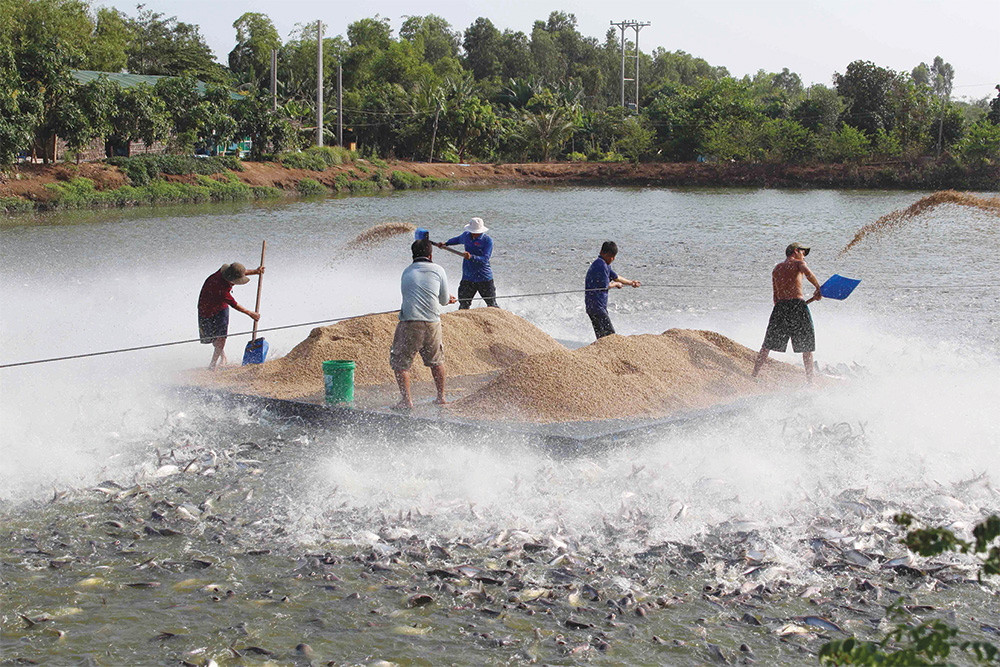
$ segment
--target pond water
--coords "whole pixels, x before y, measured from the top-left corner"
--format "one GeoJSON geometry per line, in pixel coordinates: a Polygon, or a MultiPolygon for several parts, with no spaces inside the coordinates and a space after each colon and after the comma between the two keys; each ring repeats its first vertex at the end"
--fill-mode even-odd
{"type": "MultiPolygon", "coordinates": [[[[195,303],[202,281],[224,262],[256,263],[262,238],[268,240],[262,328],[396,309],[411,237],[401,236],[359,253],[348,249],[348,241],[377,223],[410,222],[444,241],[477,215],[491,228],[498,294],[511,295],[577,289],[604,239],[619,243],[616,271],[645,285],[611,293],[611,315],[620,334],[657,333],[673,327],[711,329],[757,349],[771,306],[769,272],[793,239],[813,246],[807,261],[821,280],[836,272],[863,281],[848,301],[813,304],[820,366],[848,365],[856,376],[846,385],[767,401],[751,411],[671,431],[654,441],[566,460],[501,438],[332,432],[258,413],[190,403],[167,390],[178,370],[208,364],[210,348],[199,344],[0,370],[0,500],[5,534],[0,542],[0,639],[4,656],[65,664],[262,663],[366,664],[381,658],[403,664],[603,661],[688,664],[738,657],[742,643],[761,661],[801,662],[824,640],[786,627],[793,618],[817,613],[864,637],[878,636],[880,619],[897,594],[986,639],[1000,616],[996,585],[962,585],[970,560],[950,559],[963,577],[899,577],[875,561],[904,556],[890,517],[900,509],[961,532],[1000,507],[1000,422],[994,402],[1000,393],[999,228],[995,217],[954,206],[941,207],[840,256],[858,228],[929,193],[565,187],[434,191],[373,197],[48,215],[0,226],[0,364],[195,338],[195,303]]],[[[501,304],[561,340],[581,344],[593,340],[580,293],[505,299],[501,304]]],[[[309,327],[267,333],[272,357],[284,354],[308,334],[309,327]]],[[[436,259],[458,286],[460,259],[442,252],[436,259]]],[[[253,283],[233,290],[241,304],[253,304],[253,283]]],[[[231,331],[249,331],[251,320],[233,312],[231,331]]],[[[246,336],[229,340],[228,355],[240,358],[246,336]]]]}

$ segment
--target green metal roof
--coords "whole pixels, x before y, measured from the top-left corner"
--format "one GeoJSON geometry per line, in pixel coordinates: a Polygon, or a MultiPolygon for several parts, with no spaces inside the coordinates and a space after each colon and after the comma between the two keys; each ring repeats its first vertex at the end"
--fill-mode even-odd
{"type": "MultiPolygon", "coordinates": [[[[174,77],[159,75],[142,75],[126,73],[118,73],[83,70],[71,70],[71,74],[74,79],[84,85],[97,79],[103,75],[125,88],[132,87],[143,83],[152,87],[161,79],[174,77]]],[[[198,79],[196,86],[198,93],[203,96],[207,93],[207,85],[198,79]]],[[[230,90],[230,99],[235,100],[241,100],[245,96],[230,90]]]]}

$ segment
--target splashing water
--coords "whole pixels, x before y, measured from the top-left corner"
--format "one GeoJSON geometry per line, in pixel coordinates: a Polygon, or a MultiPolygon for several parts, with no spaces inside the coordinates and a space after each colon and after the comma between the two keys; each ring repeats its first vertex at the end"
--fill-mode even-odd
{"type": "Polygon", "coordinates": [[[876,236],[891,232],[895,228],[910,219],[930,211],[942,205],[949,204],[977,209],[1000,217],[1000,197],[986,198],[951,190],[937,192],[922,198],[907,208],[894,211],[879,218],[875,221],[862,227],[841,252],[841,256],[865,239],[870,236],[876,236]]]}

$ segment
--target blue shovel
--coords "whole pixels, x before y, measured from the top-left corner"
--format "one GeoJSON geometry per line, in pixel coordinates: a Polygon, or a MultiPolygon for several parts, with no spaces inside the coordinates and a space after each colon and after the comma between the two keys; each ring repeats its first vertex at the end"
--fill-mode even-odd
{"type": "MultiPolygon", "coordinates": [[[[268,343],[262,338],[257,338],[258,321],[254,321],[252,339],[246,346],[243,358],[242,365],[256,364],[260,364],[264,363],[268,350],[268,343]]],[[[262,281],[263,276],[258,274],[258,286],[256,299],[255,312],[259,313],[260,309],[260,305],[262,281]]],[[[262,244],[261,262],[259,266],[263,266],[264,262],[266,247],[266,239],[262,244]]]]}
{"type": "MultiPolygon", "coordinates": [[[[821,287],[820,292],[823,298],[828,298],[836,300],[845,300],[862,281],[858,279],[852,279],[841,276],[838,274],[833,274],[821,287]]],[[[815,299],[811,298],[806,303],[812,302],[815,299]]]]}

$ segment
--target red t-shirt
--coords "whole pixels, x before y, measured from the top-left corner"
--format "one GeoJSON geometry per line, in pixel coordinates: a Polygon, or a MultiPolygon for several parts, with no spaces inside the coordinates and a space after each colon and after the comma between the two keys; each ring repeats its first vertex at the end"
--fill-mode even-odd
{"type": "Polygon", "coordinates": [[[221,270],[214,273],[207,278],[201,290],[198,302],[198,312],[200,319],[214,316],[229,306],[236,306],[237,302],[231,294],[232,284],[223,278],[221,270]]]}

